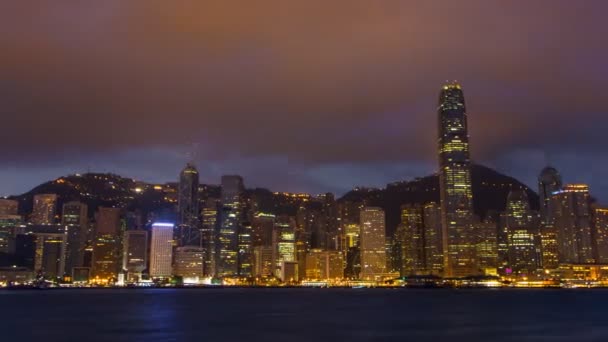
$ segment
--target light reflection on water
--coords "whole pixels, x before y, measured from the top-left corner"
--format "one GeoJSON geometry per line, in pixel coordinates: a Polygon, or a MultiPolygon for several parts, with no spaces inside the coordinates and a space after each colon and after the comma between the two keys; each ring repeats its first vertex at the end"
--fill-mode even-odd
{"type": "Polygon", "coordinates": [[[42,340],[46,342],[65,341],[268,341],[276,340],[301,341],[441,341],[449,338],[453,340],[530,341],[608,341],[608,330],[606,326],[608,290],[410,290],[290,289],[191,289],[97,290],[0,291],[0,329],[3,341],[18,341],[42,340]]]}

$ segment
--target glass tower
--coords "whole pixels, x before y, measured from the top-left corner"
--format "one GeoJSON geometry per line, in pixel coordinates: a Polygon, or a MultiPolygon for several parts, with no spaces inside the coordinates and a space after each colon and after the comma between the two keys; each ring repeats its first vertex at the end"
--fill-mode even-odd
{"type": "Polygon", "coordinates": [[[475,256],[475,235],[473,231],[473,215],[469,145],[467,118],[464,96],[459,83],[452,82],[444,85],[440,93],[438,110],[439,122],[438,150],[439,154],[439,167],[444,253],[444,275],[448,277],[457,277],[478,274],[475,256]]]}
{"type": "Polygon", "coordinates": [[[178,197],[178,220],[177,239],[180,246],[201,246],[201,237],[199,223],[199,207],[198,198],[199,174],[197,170],[192,164],[188,163],[184,169],[180,173],[178,197]]]}
{"type": "Polygon", "coordinates": [[[238,275],[238,235],[240,231],[240,226],[243,220],[243,210],[244,204],[242,200],[244,190],[243,179],[239,176],[229,175],[222,177],[221,184],[221,203],[222,207],[221,214],[221,223],[217,246],[217,275],[221,277],[234,276],[238,275]]]}

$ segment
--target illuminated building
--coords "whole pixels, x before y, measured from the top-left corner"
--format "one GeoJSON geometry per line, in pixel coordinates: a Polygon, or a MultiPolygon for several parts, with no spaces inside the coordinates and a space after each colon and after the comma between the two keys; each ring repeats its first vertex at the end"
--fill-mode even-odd
{"type": "Polygon", "coordinates": [[[14,251],[14,244],[16,235],[23,232],[24,226],[22,221],[22,217],[18,215],[0,215],[0,253],[12,254],[14,251]]]}
{"type": "Polygon", "coordinates": [[[222,176],[221,185],[221,203],[222,207],[221,214],[221,225],[218,237],[217,254],[216,252],[217,264],[217,275],[221,277],[238,275],[238,235],[243,217],[243,203],[242,198],[244,190],[243,179],[239,176],[230,175],[228,176],[222,176]]]}
{"type": "Polygon", "coordinates": [[[552,210],[550,207],[552,194],[562,189],[562,180],[557,170],[551,167],[546,167],[541,172],[538,178],[540,203],[541,224],[540,231],[541,237],[542,265],[544,269],[557,269],[559,264],[558,255],[557,233],[552,215],[552,210]]]}
{"type": "Polygon", "coordinates": [[[441,274],[444,266],[443,255],[442,230],[441,223],[441,208],[436,202],[431,202],[423,205],[423,218],[425,247],[425,262],[427,270],[432,274],[436,275],[441,274]]]}
{"type": "Polygon", "coordinates": [[[506,219],[506,227],[508,239],[508,258],[510,270],[515,274],[530,275],[540,268],[539,222],[538,215],[530,210],[529,201],[525,190],[520,189],[516,190],[511,190],[507,198],[506,219]]]}
{"type": "Polygon", "coordinates": [[[202,237],[202,246],[205,252],[204,259],[204,270],[205,276],[211,276],[215,275],[215,269],[216,265],[215,261],[216,251],[215,246],[216,238],[216,234],[218,226],[218,201],[214,198],[208,198],[205,202],[201,215],[202,217],[202,227],[201,231],[202,237]]]}
{"type": "Polygon", "coordinates": [[[497,239],[497,223],[489,219],[483,220],[485,221],[475,223],[475,230],[477,234],[476,251],[479,269],[483,272],[484,275],[497,275],[498,262],[497,239]]]}
{"type": "Polygon", "coordinates": [[[460,85],[456,83],[450,83],[444,85],[440,93],[438,110],[439,120],[439,136],[438,140],[440,191],[442,217],[444,264],[444,275],[448,277],[459,277],[478,274],[475,256],[475,234],[473,230],[473,213],[469,148],[469,141],[466,110],[464,96],[460,85]]]}
{"type": "Polygon", "coordinates": [[[173,234],[174,224],[168,223],[153,223],[151,231],[150,262],[150,276],[156,278],[164,278],[172,276],[173,240],[173,234]]]}
{"type": "Polygon", "coordinates": [[[40,194],[34,195],[33,204],[33,210],[31,218],[31,223],[37,225],[44,225],[53,224],[55,221],[55,215],[57,207],[57,194],[40,194]]]}
{"type": "Polygon", "coordinates": [[[63,276],[65,272],[66,239],[65,234],[50,233],[36,233],[35,270],[37,271],[41,271],[47,279],[55,279],[63,276]]]}
{"type": "Polygon", "coordinates": [[[173,270],[173,274],[184,278],[184,283],[199,283],[204,278],[203,267],[204,250],[201,247],[189,246],[177,247],[175,250],[173,270]]]}
{"type": "Polygon", "coordinates": [[[297,282],[299,279],[298,267],[298,263],[294,261],[281,261],[280,266],[279,273],[279,277],[283,283],[284,282],[290,284],[297,282]]]}
{"type": "Polygon", "coordinates": [[[201,237],[199,223],[199,200],[198,196],[199,180],[199,174],[196,168],[192,164],[188,163],[184,169],[180,173],[178,189],[178,205],[177,228],[177,234],[176,239],[179,246],[201,246],[201,237]]]}
{"type": "Polygon", "coordinates": [[[242,222],[239,227],[238,240],[238,275],[242,277],[251,277],[253,274],[253,254],[251,236],[251,223],[247,222],[242,222]]]}
{"type": "Polygon", "coordinates": [[[66,255],[65,270],[66,274],[71,275],[74,267],[80,267],[83,265],[84,251],[87,237],[88,221],[88,207],[86,204],[79,202],[68,202],[63,204],[62,213],[62,225],[67,238],[66,241],[66,255]]]}
{"type": "Polygon", "coordinates": [[[361,271],[360,278],[368,280],[373,280],[377,277],[386,273],[387,260],[385,244],[386,246],[385,213],[381,208],[373,207],[364,207],[360,212],[360,224],[361,228],[360,241],[360,249],[361,271]]]}
{"type": "Polygon", "coordinates": [[[273,234],[275,222],[275,215],[266,213],[259,212],[254,215],[252,223],[252,242],[253,246],[271,246],[272,244],[273,234]]]}
{"type": "Polygon", "coordinates": [[[344,231],[346,243],[345,244],[346,249],[349,248],[357,246],[359,243],[360,229],[361,231],[360,224],[358,223],[349,223],[344,226],[344,231]]]}
{"type": "Polygon", "coordinates": [[[398,227],[395,236],[395,241],[400,248],[400,267],[398,270],[401,276],[407,276],[426,273],[425,259],[423,215],[421,206],[403,205],[401,208],[401,222],[398,227]]]}
{"type": "Polygon", "coordinates": [[[550,201],[551,214],[553,219],[557,235],[558,253],[559,263],[565,263],[579,264],[586,263],[596,263],[593,255],[591,210],[590,205],[590,198],[588,186],[584,184],[570,184],[565,186],[563,190],[554,192],[550,201]]]}
{"type": "Polygon", "coordinates": [[[97,279],[94,281],[106,282],[116,278],[120,269],[121,263],[122,235],[121,214],[121,210],[117,208],[100,207],[96,216],[96,229],[95,238],[93,244],[93,255],[91,277],[97,279]]]}
{"type": "Polygon", "coordinates": [[[608,264],[608,208],[602,207],[596,207],[593,211],[595,249],[596,253],[595,259],[601,264],[608,264]]]}
{"type": "Polygon", "coordinates": [[[344,276],[345,260],[342,252],[338,251],[326,251],[318,249],[312,249],[306,254],[305,269],[305,277],[309,280],[335,280],[342,279],[344,276]]]}
{"type": "Polygon", "coordinates": [[[13,215],[18,215],[18,201],[14,200],[4,199],[0,198],[0,216],[13,215]]]}
{"type": "Polygon", "coordinates": [[[273,247],[276,255],[274,259],[276,263],[277,270],[280,270],[284,262],[296,262],[295,235],[295,218],[288,216],[280,216],[276,218],[273,236],[273,247]]]}
{"type": "Polygon", "coordinates": [[[147,267],[148,237],[148,232],[143,230],[128,230],[124,232],[123,245],[123,256],[122,269],[127,272],[127,281],[138,281],[141,275],[147,267]]]}
{"type": "Polygon", "coordinates": [[[273,246],[253,246],[254,258],[254,275],[257,277],[269,277],[275,275],[276,263],[274,260],[275,256],[275,252],[273,246]]]}

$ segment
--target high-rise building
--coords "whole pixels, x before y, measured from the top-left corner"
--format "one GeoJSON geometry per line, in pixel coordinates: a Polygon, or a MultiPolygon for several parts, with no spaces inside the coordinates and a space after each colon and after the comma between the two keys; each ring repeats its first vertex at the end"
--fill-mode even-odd
{"type": "MultiPolygon", "coordinates": [[[[273,246],[275,253],[274,259],[276,263],[276,269],[280,270],[283,262],[296,262],[295,226],[295,218],[288,216],[280,216],[276,218],[273,236],[273,246]]],[[[277,276],[281,276],[277,272],[277,276]]]]}
{"type": "Polygon", "coordinates": [[[484,275],[497,275],[498,269],[497,230],[497,223],[490,218],[485,219],[487,220],[475,223],[475,230],[477,234],[476,251],[478,266],[484,275]]]}
{"type": "Polygon", "coordinates": [[[403,205],[401,208],[401,222],[398,227],[395,236],[395,241],[400,247],[400,260],[401,262],[399,270],[401,276],[407,276],[426,273],[425,257],[424,238],[423,213],[421,206],[411,205],[403,205]]]}
{"type": "Polygon", "coordinates": [[[144,271],[147,267],[148,243],[148,232],[143,230],[128,230],[124,232],[123,245],[123,257],[122,268],[127,274],[127,281],[138,281],[144,271]]]}
{"type": "Polygon", "coordinates": [[[430,202],[423,206],[423,220],[424,228],[425,250],[425,263],[428,271],[432,274],[437,275],[441,274],[444,266],[443,251],[441,217],[441,208],[436,202],[430,202]]]}
{"type": "Polygon", "coordinates": [[[596,207],[593,211],[594,233],[595,249],[596,253],[595,258],[599,264],[608,264],[608,208],[604,207],[596,207]]]}
{"type": "Polygon", "coordinates": [[[252,237],[251,230],[252,232],[252,227],[250,222],[242,222],[239,227],[238,240],[238,275],[241,277],[251,277],[253,274],[253,254],[252,237]]]}
{"type": "Polygon", "coordinates": [[[274,214],[258,212],[254,215],[252,223],[252,242],[253,246],[271,246],[272,244],[273,234],[275,222],[275,216],[274,214]]]}
{"type": "Polygon", "coordinates": [[[123,232],[121,218],[121,209],[117,208],[99,207],[96,217],[96,228],[95,237],[93,243],[93,255],[91,276],[93,277],[95,282],[105,283],[117,278],[121,266],[122,246],[122,238],[123,232]]]}
{"type": "Polygon", "coordinates": [[[177,247],[175,250],[173,270],[173,274],[179,276],[183,277],[184,283],[191,283],[193,284],[200,283],[204,277],[203,268],[204,252],[203,248],[194,246],[187,246],[183,247],[177,247]]]}
{"type": "Polygon", "coordinates": [[[221,277],[232,276],[238,275],[238,235],[243,217],[243,196],[244,188],[242,176],[229,175],[227,176],[222,176],[221,185],[221,224],[218,236],[217,251],[216,255],[217,263],[217,275],[221,277]]]}
{"type": "Polygon", "coordinates": [[[188,163],[185,168],[181,171],[179,179],[178,200],[177,234],[176,239],[179,246],[201,246],[201,236],[199,220],[199,199],[198,195],[199,181],[199,174],[196,168],[192,164],[188,163]]]}
{"type": "Polygon", "coordinates": [[[364,207],[360,212],[360,224],[361,228],[360,241],[361,278],[372,280],[386,273],[387,264],[386,249],[386,244],[385,213],[381,208],[375,207],[364,207]]]}
{"type": "Polygon", "coordinates": [[[326,251],[318,249],[312,249],[306,254],[305,269],[305,278],[311,280],[338,280],[344,277],[345,262],[343,253],[339,251],[326,251]]]}
{"type": "Polygon", "coordinates": [[[57,206],[57,200],[58,198],[56,194],[38,194],[34,195],[33,204],[33,210],[31,218],[31,223],[37,225],[46,225],[55,223],[55,217],[57,206]]]}
{"type": "Polygon", "coordinates": [[[216,239],[218,224],[218,200],[210,197],[206,199],[201,213],[202,221],[201,234],[202,246],[204,250],[204,275],[210,277],[215,275],[216,259],[216,239]]]}
{"type": "Polygon", "coordinates": [[[82,267],[83,265],[84,251],[86,243],[88,226],[88,207],[86,204],[79,202],[68,202],[63,204],[62,213],[62,226],[66,235],[66,253],[65,270],[66,274],[71,275],[74,267],[82,267]]]}
{"type": "Polygon", "coordinates": [[[18,201],[14,200],[4,199],[0,198],[0,216],[11,215],[18,215],[18,201]]]}
{"type": "Polygon", "coordinates": [[[473,230],[473,213],[469,148],[469,140],[466,109],[464,96],[460,85],[456,82],[445,84],[440,92],[438,109],[439,123],[439,136],[438,141],[440,192],[442,216],[444,263],[444,275],[448,277],[458,277],[477,274],[478,270],[476,263],[475,250],[475,234],[473,230]]]}
{"type": "Polygon", "coordinates": [[[525,190],[521,189],[511,190],[507,198],[506,219],[506,225],[508,244],[508,260],[509,269],[515,274],[530,275],[540,268],[540,238],[538,214],[531,211],[528,198],[525,190]]]}
{"type": "Polygon", "coordinates": [[[254,258],[254,275],[257,277],[268,277],[275,276],[276,264],[274,258],[276,257],[275,252],[273,246],[253,246],[254,258]]]}
{"type": "Polygon", "coordinates": [[[550,167],[546,167],[541,172],[538,178],[540,203],[540,211],[541,225],[540,229],[541,239],[541,258],[543,269],[557,269],[559,264],[558,255],[557,233],[552,215],[552,210],[550,207],[552,194],[562,189],[562,180],[558,171],[554,168],[550,167]]]}
{"type": "Polygon", "coordinates": [[[36,233],[35,270],[43,273],[46,278],[51,279],[62,277],[65,273],[66,235],[59,233],[36,233]]]}
{"type": "Polygon", "coordinates": [[[170,223],[157,223],[152,224],[151,235],[150,258],[150,276],[156,278],[166,278],[172,275],[173,241],[174,224],[170,223]]]}
{"type": "Polygon", "coordinates": [[[553,219],[557,235],[558,253],[559,263],[595,263],[592,239],[592,225],[589,188],[584,184],[570,184],[565,186],[563,190],[554,192],[550,201],[551,214],[553,219]]]}

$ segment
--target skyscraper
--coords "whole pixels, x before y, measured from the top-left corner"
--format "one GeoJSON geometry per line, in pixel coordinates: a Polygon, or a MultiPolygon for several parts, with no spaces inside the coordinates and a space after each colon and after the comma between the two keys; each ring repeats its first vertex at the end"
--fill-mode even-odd
{"type": "Polygon", "coordinates": [[[96,280],[94,281],[104,283],[116,278],[118,274],[121,264],[122,235],[121,218],[121,209],[117,208],[99,207],[96,219],[96,231],[93,246],[92,275],[96,280]]]}
{"type": "Polygon", "coordinates": [[[86,204],[79,202],[68,202],[63,204],[62,213],[62,226],[67,237],[66,242],[66,255],[65,270],[66,274],[71,275],[74,267],[80,267],[83,265],[84,251],[86,242],[88,225],[88,207],[86,204]]]}
{"type": "Polygon", "coordinates": [[[36,233],[35,271],[41,271],[47,279],[62,277],[65,272],[65,259],[66,237],[64,234],[50,233],[36,233]]]}
{"type": "Polygon", "coordinates": [[[595,249],[596,253],[595,257],[598,263],[603,264],[608,264],[608,208],[604,207],[597,207],[593,209],[594,233],[595,249]]]}
{"type": "Polygon", "coordinates": [[[584,184],[568,184],[561,190],[553,193],[550,203],[551,213],[554,223],[557,235],[558,257],[560,263],[595,263],[593,248],[592,237],[592,225],[589,188],[584,184]]]}
{"type": "Polygon", "coordinates": [[[199,178],[199,174],[196,168],[192,164],[188,163],[184,169],[180,173],[178,193],[178,213],[177,238],[179,246],[201,246],[201,234],[199,224],[199,200],[198,196],[199,178]]]}
{"type": "Polygon", "coordinates": [[[148,252],[147,248],[148,244],[148,232],[143,230],[128,230],[124,232],[123,247],[123,257],[122,268],[127,274],[127,281],[136,281],[140,279],[141,274],[147,267],[147,259],[148,252]]]}
{"type": "Polygon", "coordinates": [[[55,223],[55,218],[54,218],[57,208],[57,194],[39,194],[34,196],[33,210],[31,220],[32,223],[36,225],[46,225],[55,223]]]}
{"type": "Polygon", "coordinates": [[[170,277],[172,274],[173,240],[173,236],[174,224],[168,223],[155,223],[152,225],[151,236],[150,259],[150,277],[163,278],[170,277]]]}
{"type": "Polygon", "coordinates": [[[530,275],[540,267],[540,256],[538,252],[540,249],[539,243],[538,214],[531,211],[528,198],[525,190],[518,189],[516,190],[511,190],[507,199],[506,223],[508,246],[508,255],[509,267],[513,273],[518,274],[530,275]]]}
{"type": "Polygon", "coordinates": [[[216,241],[216,237],[218,222],[218,200],[215,198],[206,198],[201,214],[202,218],[201,234],[202,246],[204,250],[204,256],[203,260],[204,264],[204,272],[205,276],[214,276],[216,272],[216,247],[215,249],[216,241]]]}
{"type": "Polygon", "coordinates": [[[539,190],[541,226],[540,228],[541,240],[541,249],[542,253],[541,258],[543,269],[557,269],[559,264],[558,255],[557,234],[551,207],[551,196],[562,188],[562,180],[558,171],[552,167],[546,167],[541,172],[538,178],[539,190]]]}
{"type": "Polygon", "coordinates": [[[399,269],[401,276],[406,276],[426,273],[425,259],[423,215],[421,206],[406,205],[401,206],[401,222],[397,230],[395,238],[400,247],[401,255],[401,264],[399,269]]]}
{"type": "Polygon", "coordinates": [[[443,269],[443,247],[442,238],[441,215],[441,208],[436,202],[430,202],[423,206],[423,218],[424,230],[426,267],[430,273],[437,275],[441,273],[443,269]]]}
{"type": "Polygon", "coordinates": [[[183,247],[177,247],[175,250],[173,270],[173,274],[183,277],[184,283],[189,283],[193,284],[200,283],[204,277],[203,268],[203,264],[204,252],[203,248],[194,246],[187,246],[183,247]]]}
{"type": "Polygon", "coordinates": [[[360,212],[360,220],[361,232],[360,237],[361,273],[360,277],[364,279],[374,280],[376,277],[381,276],[386,272],[387,261],[386,252],[386,244],[385,213],[381,208],[375,207],[364,207],[360,212]]]}
{"type": "Polygon", "coordinates": [[[273,234],[273,247],[275,255],[274,259],[276,263],[276,269],[280,270],[282,263],[287,262],[292,262],[296,261],[295,227],[296,225],[294,217],[287,216],[283,215],[276,218],[274,231],[273,234]]]}
{"type": "Polygon", "coordinates": [[[465,102],[463,93],[459,84],[454,82],[445,84],[440,92],[438,109],[439,123],[439,134],[438,143],[440,190],[444,253],[444,275],[450,277],[457,277],[478,274],[475,255],[475,235],[473,231],[473,213],[469,148],[469,140],[465,102]]]}
{"type": "Polygon", "coordinates": [[[242,176],[229,175],[227,176],[222,176],[221,185],[221,224],[220,231],[218,235],[217,251],[216,255],[217,263],[217,275],[221,277],[230,276],[236,276],[238,273],[238,235],[243,217],[243,203],[242,199],[244,188],[242,176]]]}

